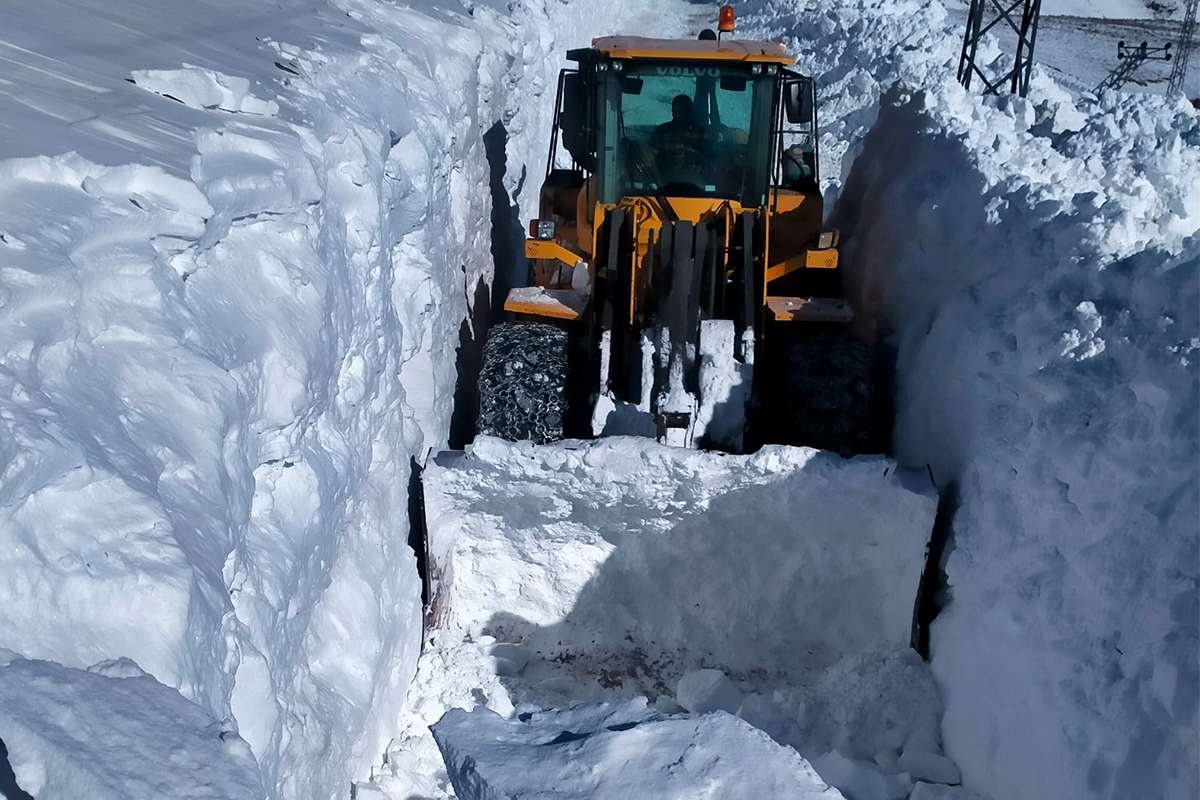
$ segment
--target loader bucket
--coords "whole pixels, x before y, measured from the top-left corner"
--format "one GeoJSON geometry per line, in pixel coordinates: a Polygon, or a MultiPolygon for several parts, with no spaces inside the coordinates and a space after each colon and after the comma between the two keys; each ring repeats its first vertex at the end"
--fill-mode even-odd
{"type": "Polygon", "coordinates": [[[667,447],[635,436],[542,447],[484,437],[465,452],[440,454],[426,466],[424,484],[430,578],[430,625],[474,640],[483,635],[520,644],[536,656],[525,672],[541,679],[564,671],[578,685],[617,683],[652,698],[690,668],[715,667],[745,679],[767,674],[802,681],[845,656],[910,646],[913,636],[914,608],[938,501],[926,474],[900,471],[884,457],[844,458],[807,448],[767,447],[750,456],[733,456],[667,447]]]}

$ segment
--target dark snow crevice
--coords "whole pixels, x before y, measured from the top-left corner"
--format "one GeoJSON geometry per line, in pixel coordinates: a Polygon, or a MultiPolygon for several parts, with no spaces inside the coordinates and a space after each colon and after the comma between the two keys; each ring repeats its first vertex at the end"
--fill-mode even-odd
{"type": "Polygon", "coordinates": [[[34,798],[22,789],[17,783],[15,774],[10,763],[7,749],[2,739],[0,739],[0,796],[10,800],[34,800],[34,798]]]}

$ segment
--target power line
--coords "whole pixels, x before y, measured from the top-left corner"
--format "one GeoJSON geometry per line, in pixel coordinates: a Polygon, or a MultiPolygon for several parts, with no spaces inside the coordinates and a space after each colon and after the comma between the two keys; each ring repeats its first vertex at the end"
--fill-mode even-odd
{"type": "Polygon", "coordinates": [[[1197,8],[1200,0],[1190,0],[1186,8],[1184,20],[1181,30],[1179,46],[1168,83],[1167,92],[1168,97],[1183,93],[1189,58],[1195,37],[1197,22],[1197,8]]]}
{"type": "Polygon", "coordinates": [[[1005,84],[1009,84],[1009,91],[1024,97],[1028,91],[1041,4],[1041,0],[971,0],[958,70],[958,79],[964,87],[970,88],[973,76],[978,75],[990,94],[1001,94],[1005,84]],[[980,41],[991,29],[1002,21],[1007,23],[1017,36],[1016,49],[1012,68],[1005,74],[993,80],[984,73],[975,62],[980,41]],[[1019,8],[1021,13],[1019,23],[1015,19],[1019,8]],[[990,20],[984,25],[985,11],[990,20]]]}
{"type": "Polygon", "coordinates": [[[1167,43],[1163,47],[1149,48],[1148,43],[1144,41],[1137,47],[1127,48],[1124,42],[1120,41],[1118,45],[1118,59],[1121,63],[1096,87],[1095,92],[1119,89],[1130,79],[1135,71],[1147,60],[1171,60],[1171,44],[1167,43]]]}

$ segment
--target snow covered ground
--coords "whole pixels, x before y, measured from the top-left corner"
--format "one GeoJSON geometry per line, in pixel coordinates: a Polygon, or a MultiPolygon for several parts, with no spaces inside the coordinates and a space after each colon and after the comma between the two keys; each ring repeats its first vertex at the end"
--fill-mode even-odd
{"type": "MultiPolygon", "coordinates": [[[[790,39],[804,69],[822,77],[826,190],[844,200],[835,217],[849,233],[846,254],[874,331],[898,351],[896,453],[911,464],[930,464],[942,484],[954,486],[961,502],[944,566],[943,611],[933,630],[933,669],[946,705],[941,733],[967,787],[996,797],[1193,797],[1197,788],[1197,536],[1197,312],[1198,147],[1196,114],[1185,105],[1154,98],[1074,96],[1039,68],[1030,100],[981,100],[953,83],[958,24],[929,3],[820,3],[763,2],[742,20],[744,34],[790,39]]],[[[465,664],[506,676],[526,668],[526,655],[486,638],[475,644],[434,641],[414,715],[431,721],[448,705],[489,704],[502,681],[477,693],[466,680],[435,701],[443,675],[465,664]]],[[[811,755],[826,780],[880,797],[898,790],[882,782],[901,769],[884,751],[851,757],[811,755]]],[[[759,720],[765,729],[795,723],[797,711],[774,693],[759,720]]],[[[393,779],[414,767],[415,740],[392,744],[393,779]]],[[[813,735],[802,728],[793,741],[803,754],[813,735]]],[[[940,796],[942,790],[912,786],[913,796],[940,796]]],[[[942,708],[928,698],[916,708],[942,708]]],[[[870,726],[849,726],[860,738],[870,726]]]]}
{"type": "MultiPolygon", "coordinates": [[[[109,716],[147,756],[102,791],[136,798],[165,760],[202,761],[214,795],[264,789],[272,797],[357,797],[445,797],[449,779],[426,728],[450,707],[514,709],[581,699],[589,663],[543,664],[520,642],[485,631],[437,630],[420,661],[420,588],[407,538],[409,459],[451,439],[459,344],[468,354],[481,338],[490,284],[511,280],[513,230],[530,210],[542,170],[553,83],[563,51],[601,33],[693,34],[714,8],[684,3],[432,1],[404,6],[356,0],[289,3],[161,0],[41,0],[0,10],[0,369],[0,647],[21,656],[0,669],[0,732],[18,776],[39,797],[78,797],[80,781],[112,778],[100,734],[63,739],[109,716]],[[140,705],[161,710],[159,720],[127,711],[140,705]]],[[[1031,98],[982,100],[955,87],[959,19],[927,0],[750,0],[739,6],[739,34],[784,40],[822,87],[823,179],[874,331],[898,351],[896,455],[957,487],[959,500],[929,667],[901,648],[823,663],[829,671],[764,680],[729,662],[733,685],[679,666],[660,689],[618,673],[612,692],[653,694],[665,714],[721,703],[813,763],[826,780],[866,796],[950,796],[913,778],[959,768],[967,788],[1005,798],[1194,798],[1197,788],[1197,552],[1200,138],[1196,112],[1152,97],[1074,95],[1096,81],[1122,23],[1047,21],[1031,98]]],[[[1167,12],[1138,0],[1046,5],[1046,13],[1147,19],[1167,12]]],[[[185,763],[166,795],[182,796],[197,774],[185,763]]],[[[576,585],[551,586],[569,612],[576,585]]]]}
{"type": "Polygon", "coordinates": [[[6,345],[0,367],[0,647],[77,668],[124,656],[235,730],[250,744],[272,796],[337,796],[383,752],[415,668],[420,628],[420,588],[407,536],[409,458],[447,440],[454,398],[456,348],[479,283],[491,277],[492,186],[502,197],[542,170],[543,140],[559,58],[609,13],[601,3],[429,4],[406,7],[354,0],[279,8],[266,2],[48,2],[5,6],[0,41],[0,157],[0,325],[6,345]]]}

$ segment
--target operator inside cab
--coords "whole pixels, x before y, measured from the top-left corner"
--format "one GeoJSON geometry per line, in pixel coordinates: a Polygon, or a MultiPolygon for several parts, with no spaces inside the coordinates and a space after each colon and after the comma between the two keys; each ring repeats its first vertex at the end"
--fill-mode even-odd
{"type": "Polygon", "coordinates": [[[677,94],[672,101],[672,119],[658,126],[653,135],[652,144],[660,185],[666,186],[675,183],[704,184],[699,178],[706,160],[707,136],[703,128],[695,122],[693,99],[685,94],[677,94]]]}

